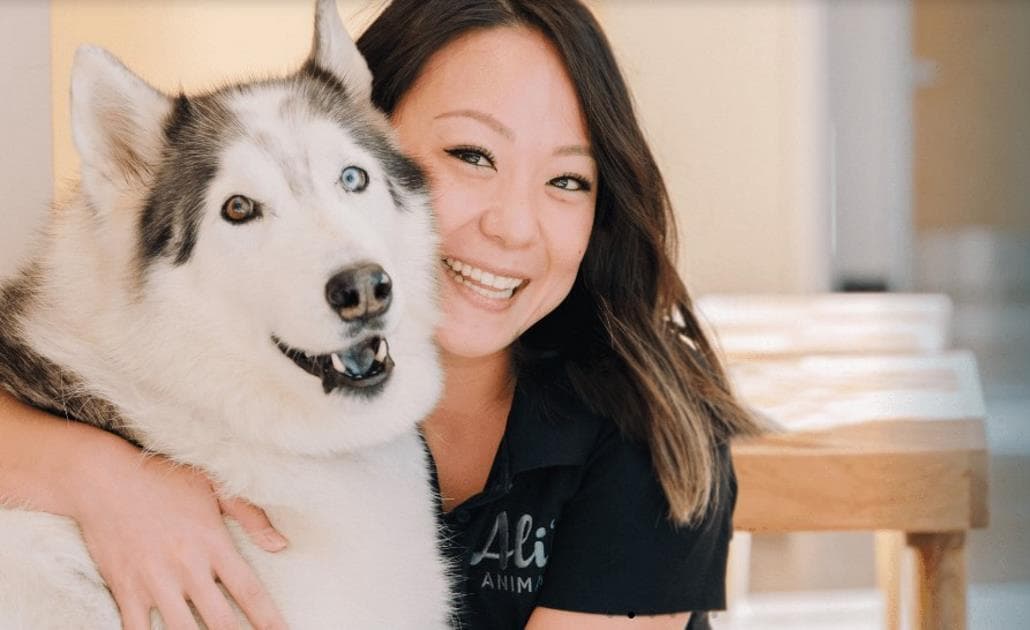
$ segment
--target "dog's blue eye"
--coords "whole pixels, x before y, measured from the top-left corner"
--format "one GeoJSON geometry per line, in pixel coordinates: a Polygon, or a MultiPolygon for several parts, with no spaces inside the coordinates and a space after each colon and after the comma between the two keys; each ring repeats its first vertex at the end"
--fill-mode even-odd
{"type": "Polygon", "coordinates": [[[349,166],[342,170],[339,180],[344,189],[350,192],[360,192],[367,187],[369,180],[367,172],[359,167],[353,166],[349,166]]]}

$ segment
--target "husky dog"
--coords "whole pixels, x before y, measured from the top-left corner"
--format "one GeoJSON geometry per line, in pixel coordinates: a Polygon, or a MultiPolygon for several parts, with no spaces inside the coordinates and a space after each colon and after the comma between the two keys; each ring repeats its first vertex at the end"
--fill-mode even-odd
{"type": "MultiPolygon", "coordinates": [[[[74,142],[81,157],[81,182],[75,201],[56,210],[38,256],[0,295],[0,383],[31,405],[118,433],[146,449],[205,470],[226,492],[262,506],[291,544],[277,555],[260,551],[230,522],[238,547],[260,576],[292,628],[444,628],[451,622],[451,569],[440,551],[427,453],[416,429],[438,398],[442,377],[431,335],[436,322],[436,241],[423,173],[398,151],[386,118],[370,103],[371,74],[342,25],[333,0],[318,1],[313,51],[301,70],[288,78],[235,85],[202,95],[169,97],[153,89],[100,48],[82,47],[76,55],[71,82],[74,142]]],[[[0,511],[0,628],[120,628],[118,612],[71,519],[8,507],[0,511]]]]}

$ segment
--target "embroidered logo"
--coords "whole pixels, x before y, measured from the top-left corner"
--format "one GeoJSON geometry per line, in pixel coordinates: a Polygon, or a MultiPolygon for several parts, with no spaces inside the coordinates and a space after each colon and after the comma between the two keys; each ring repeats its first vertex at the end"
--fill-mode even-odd
{"type": "Polygon", "coordinates": [[[480,584],[481,589],[501,590],[519,593],[538,590],[542,581],[542,575],[538,575],[546,565],[549,557],[548,546],[555,527],[555,519],[551,519],[548,526],[534,526],[534,517],[528,513],[519,516],[512,531],[507,510],[496,515],[493,526],[481,547],[473,551],[470,560],[470,566],[482,565],[486,570],[480,584]],[[519,571],[520,575],[502,573],[509,569],[529,569],[529,571],[519,571]],[[494,568],[493,563],[483,561],[496,561],[496,571],[492,573],[489,569],[494,568]]]}

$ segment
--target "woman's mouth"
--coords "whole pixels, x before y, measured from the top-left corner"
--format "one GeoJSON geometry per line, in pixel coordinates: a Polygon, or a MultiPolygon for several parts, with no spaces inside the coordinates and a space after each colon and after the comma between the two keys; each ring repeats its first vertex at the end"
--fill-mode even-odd
{"type": "Polygon", "coordinates": [[[523,286],[529,281],[525,279],[496,274],[449,256],[441,260],[446,268],[451,279],[479,295],[490,300],[501,302],[508,300],[523,286]]]}

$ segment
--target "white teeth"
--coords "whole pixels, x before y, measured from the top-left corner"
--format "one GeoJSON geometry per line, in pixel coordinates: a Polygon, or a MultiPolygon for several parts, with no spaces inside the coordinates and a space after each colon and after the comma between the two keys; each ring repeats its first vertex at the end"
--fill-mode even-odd
{"type": "Polygon", "coordinates": [[[483,285],[500,291],[504,291],[514,289],[524,283],[524,279],[503,276],[494,274],[472,266],[467,263],[451,258],[445,258],[444,261],[451,269],[465,278],[469,278],[483,285]]]}
{"type": "Polygon", "coordinates": [[[494,291],[486,289],[470,281],[468,281],[462,276],[452,272],[451,277],[460,284],[462,284],[480,295],[491,299],[504,300],[509,299],[515,291],[511,288],[502,290],[494,291]]]}
{"type": "Polygon", "coordinates": [[[387,342],[385,338],[380,338],[379,341],[375,357],[375,360],[381,363],[385,360],[388,354],[388,346],[387,342]]]}
{"type": "Polygon", "coordinates": [[[337,353],[332,353],[330,356],[332,364],[335,370],[340,373],[344,373],[347,372],[341,359],[337,353]]]}

